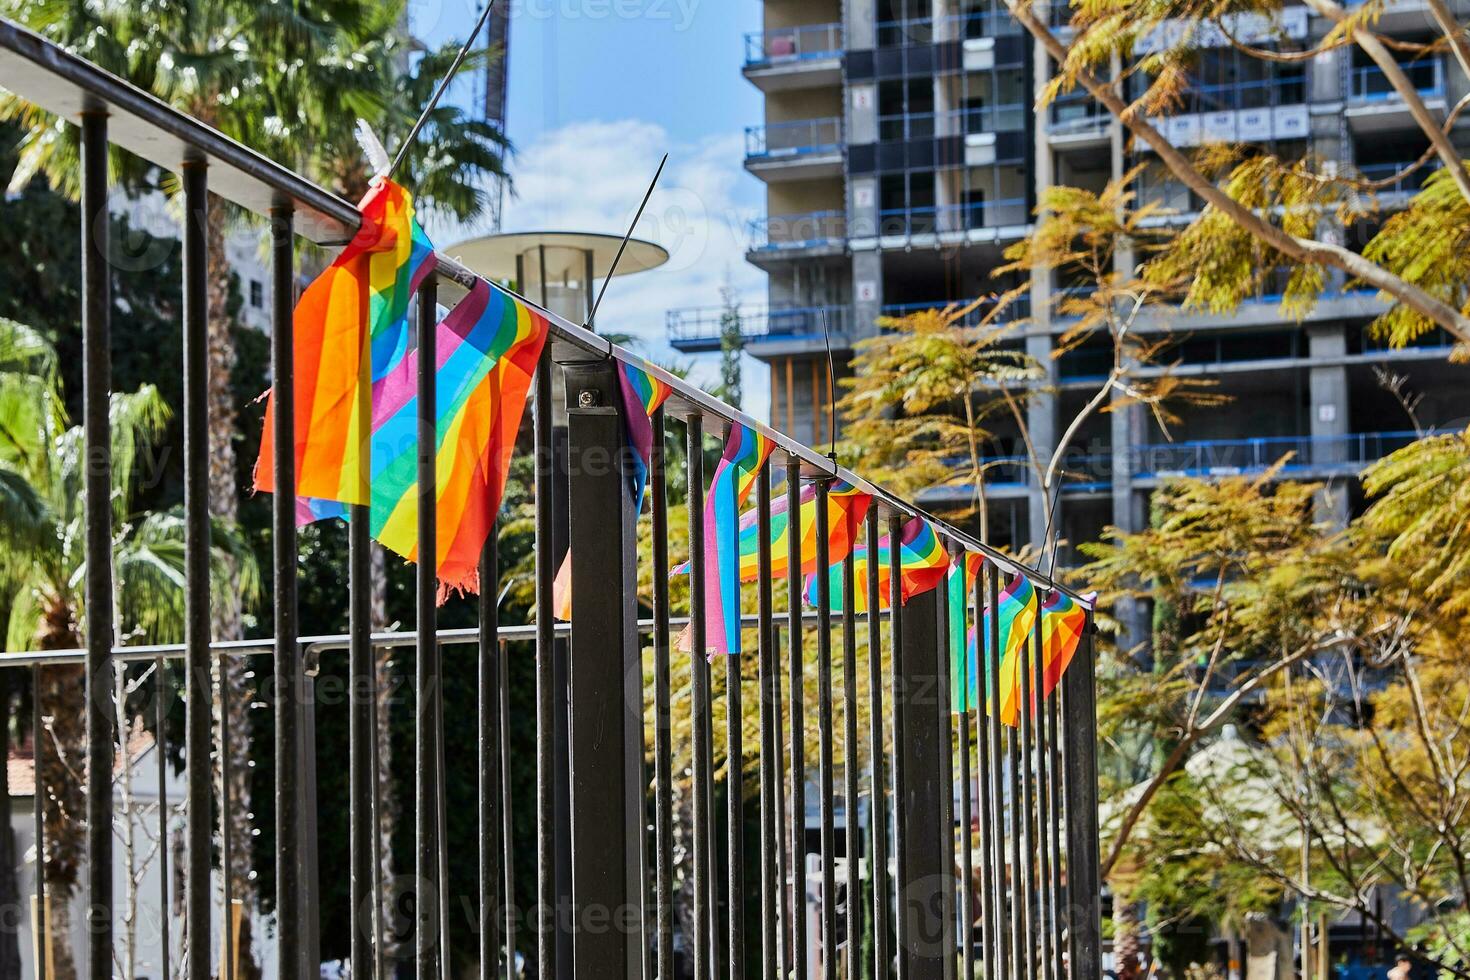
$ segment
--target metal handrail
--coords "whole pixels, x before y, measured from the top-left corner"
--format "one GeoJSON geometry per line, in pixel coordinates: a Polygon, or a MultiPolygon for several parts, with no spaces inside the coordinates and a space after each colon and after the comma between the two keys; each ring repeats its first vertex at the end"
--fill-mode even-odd
{"type": "Polygon", "coordinates": [[[803,25],[752,32],[745,34],[746,55],[744,63],[748,66],[777,64],[840,56],[843,48],[843,26],[839,23],[803,25]]]}
{"type": "Polygon", "coordinates": [[[842,120],[839,116],[773,123],[745,127],[746,157],[786,158],[806,154],[834,152],[841,149],[843,140],[842,120]]]}
{"type": "MultiPolygon", "coordinates": [[[[835,335],[847,334],[850,308],[842,305],[804,307],[743,307],[737,309],[743,337],[782,336],[822,333],[824,317],[826,329],[835,335]],[[773,328],[773,322],[788,322],[803,321],[810,325],[806,331],[799,331],[773,328]]],[[[720,334],[728,311],[725,307],[711,306],[666,311],[666,331],[670,341],[687,341],[717,338],[720,334]]]]}
{"type": "MultiPolygon", "coordinates": [[[[1400,97],[1380,67],[1373,65],[1351,69],[1349,98],[1356,102],[1396,101],[1400,97]]],[[[1443,96],[1445,89],[1444,67],[1441,58],[1436,57],[1425,60],[1403,64],[1399,66],[1421,96],[1443,96]]]]}

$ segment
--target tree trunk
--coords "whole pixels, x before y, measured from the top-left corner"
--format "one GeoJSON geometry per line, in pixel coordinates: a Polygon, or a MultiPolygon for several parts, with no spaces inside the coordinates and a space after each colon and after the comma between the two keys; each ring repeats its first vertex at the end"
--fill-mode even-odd
{"type": "Polygon", "coordinates": [[[1113,898],[1114,956],[1117,980],[1139,980],[1140,941],[1137,904],[1123,900],[1122,896],[1115,889],[1113,898]]]}
{"type": "MultiPolygon", "coordinates": [[[[48,926],[52,944],[55,968],[49,980],[76,980],[76,965],[70,945],[70,907],[85,857],[85,803],[83,766],[85,762],[85,716],[76,706],[85,704],[85,668],[78,666],[52,666],[40,668],[40,696],[43,721],[40,750],[43,761],[37,772],[37,792],[42,792],[45,839],[43,862],[50,916],[48,926]]],[[[83,644],[73,610],[64,600],[52,598],[47,603],[35,644],[38,650],[76,649],[83,644]]]]}
{"type": "MultiPolygon", "coordinates": [[[[241,481],[236,460],[236,408],[232,377],[236,358],[229,304],[232,271],[224,248],[229,218],[225,203],[211,195],[208,225],[208,398],[209,496],[211,517],[227,524],[237,524],[241,481]]],[[[248,914],[258,906],[254,882],[251,825],[252,805],[250,775],[251,717],[248,709],[255,695],[248,678],[248,665],[242,657],[228,657],[215,661],[216,681],[227,694],[229,743],[225,748],[230,761],[230,840],[231,866],[228,870],[233,899],[241,901],[248,914]]],[[[225,587],[212,596],[212,638],[217,641],[240,639],[242,631],[242,601],[238,592],[225,587]]],[[[243,917],[239,947],[242,980],[260,977],[250,938],[250,915],[243,917]]],[[[217,799],[225,799],[221,768],[216,762],[214,778],[217,799]]],[[[218,699],[214,709],[216,732],[220,721],[218,699]]]]}

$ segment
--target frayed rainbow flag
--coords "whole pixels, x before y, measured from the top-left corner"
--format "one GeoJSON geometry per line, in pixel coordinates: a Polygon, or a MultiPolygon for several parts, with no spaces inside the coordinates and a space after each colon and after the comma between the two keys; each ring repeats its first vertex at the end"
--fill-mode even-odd
{"type": "MultiPolygon", "coordinates": [[[[948,563],[948,556],[932,526],[923,518],[915,517],[905,523],[900,539],[900,585],[901,601],[905,604],[913,597],[936,588],[944,578],[948,563]]],[[[867,612],[867,581],[873,565],[865,545],[853,549],[854,573],[854,612],[867,612]]],[[[888,608],[890,587],[889,536],[880,539],[876,563],[879,586],[879,608],[888,608]]],[[[842,611],[842,561],[829,565],[829,608],[836,613],[842,611]]],[[[807,575],[804,591],[807,602],[815,607],[818,603],[817,574],[807,575]]]]}
{"type": "MultiPolygon", "coordinates": [[[[436,499],[438,527],[436,565],[442,601],[451,591],[478,591],[478,560],[499,508],[515,442],[548,329],[546,316],[511,294],[480,281],[437,327],[436,339],[436,499]]],[[[418,487],[417,482],[417,354],[414,350],[378,387],[374,408],[371,515],[373,536],[385,547],[411,560],[417,560],[418,487]]]]}
{"type": "Polygon", "coordinates": [[[1064,593],[1057,591],[1049,594],[1042,603],[1042,624],[1044,673],[1043,698],[1052,694],[1075,655],[1086,623],[1086,610],[1064,593]]]}
{"type": "MultiPolygon", "coordinates": [[[[436,264],[434,251],[416,218],[411,194],[389,179],[375,182],[360,206],[362,221],[357,234],[331,265],[306,288],[296,305],[293,320],[295,418],[294,435],[296,482],[298,522],[343,515],[347,505],[366,505],[370,502],[369,473],[364,461],[371,433],[361,424],[370,412],[378,385],[404,361],[408,342],[407,313],[410,297],[436,264]]],[[[274,391],[268,392],[264,430],[253,485],[257,491],[273,492],[274,391]]]]}
{"type": "MultiPolygon", "coordinates": [[[[704,512],[704,592],[706,639],[706,654],[736,655],[741,651],[739,510],[749,496],[759,472],[775,446],[772,439],[739,424],[732,426],[706,498],[704,512]]],[[[688,629],[680,636],[680,649],[689,649],[692,643],[688,629]]]]}

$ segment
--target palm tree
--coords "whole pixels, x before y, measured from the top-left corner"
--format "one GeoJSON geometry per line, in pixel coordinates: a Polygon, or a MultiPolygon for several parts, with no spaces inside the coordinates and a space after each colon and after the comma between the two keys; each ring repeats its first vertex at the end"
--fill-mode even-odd
{"type": "MultiPolygon", "coordinates": [[[[56,378],[54,354],[33,329],[0,318],[0,493],[5,499],[7,516],[17,514],[0,537],[0,619],[8,648],[71,649],[81,645],[86,622],[83,514],[84,442],[81,427],[68,427],[56,378]]],[[[147,449],[162,435],[170,413],[154,388],[146,386],[130,394],[113,393],[110,407],[112,472],[115,644],[140,636],[154,642],[172,642],[182,637],[184,621],[184,558],[182,518],[175,512],[134,515],[130,505],[147,449]]],[[[82,714],[74,708],[85,696],[85,671],[80,665],[42,668],[40,683],[47,753],[37,781],[48,789],[43,804],[47,841],[43,862],[48,889],[55,898],[50,925],[54,935],[67,935],[69,903],[85,853],[81,839],[84,778],[82,764],[85,733],[82,714]]],[[[237,537],[223,527],[214,536],[213,577],[228,575],[248,599],[259,592],[258,568],[237,537]]],[[[67,980],[76,970],[68,948],[57,949],[57,980],[67,980]]]]}
{"type": "MultiPolygon", "coordinates": [[[[77,4],[71,0],[0,0],[0,11],[223,132],[324,183],[355,202],[365,193],[371,173],[354,140],[355,119],[364,117],[391,146],[406,133],[454,54],[452,47],[411,57],[414,44],[404,31],[405,0],[297,0],[291,4],[264,4],[249,0],[160,0],[145,6],[77,4]]],[[[486,176],[501,175],[508,145],[497,128],[449,103],[436,108],[409,154],[406,168],[422,206],[465,220],[482,211],[487,201],[486,176]]],[[[211,195],[208,227],[209,401],[209,493],[212,516],[233,526],[237,520],[242,471],[235,453],[237,396],[230,381],[236,358],[229,312],[231,273],[224,246],[228,230],[243,217],[211,195]]],[[[59,189],[75,196],[78,173],[76,131],[11,95],[0,95],[0,119],[20,119],[26,130],[12,188],[41,172],[59,189]]],[[[243,662],[231,661],[223,667],[230,706],[231,795],[238,824],[231,828],[233,854],[250,853],[249,704],[254,701],[243,662]]],[[[216,606],[212,629],[215,639],[237,638],[241,633],[242,609],[236,595],[216,606]]],[[[153,176],[135,160],[115,152],[112,169],[121,178],[143,187],[153,176]]],[[[250,904],[255,896],[254,877],[246,860],[233,876],[234,894],[250,904]]],[[[472,66],[490,55],[480,51],[467,63],[472,66]]]]}

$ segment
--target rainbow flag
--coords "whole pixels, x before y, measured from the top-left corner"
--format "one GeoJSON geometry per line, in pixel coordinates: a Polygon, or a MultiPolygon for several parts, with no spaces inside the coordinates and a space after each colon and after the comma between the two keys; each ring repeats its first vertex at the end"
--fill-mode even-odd
{"type": "Polygon", "coordinates": [[[975,552],[965,551],[951,562],[946,574],[948,634],[951,668],[950,686],[952,712],[966,713],[972,705],[971,693],[974,687],[974,665],[967,653],[969,646],[967,642],[966,624],[976,581],[984,562],[983,556],[975,552]]]}
{"type": "MultiPolygon", "coordinates": [[[[358,232],[333,263],[305,289],[293,315],[293,339],[295,411],[294,444],[299,518],[303,522],[344,514],[346,505],[370,503],[369,473],[364,461],[371,433],[362,425],[377,397],[377,388],[404,361],[408,344],[407,311],[410,297],[435,265],[435,252],[416,219],[411,194],[389,179],[375,182],[360,206],[362,220],[358,232]]],[[[254,473],[255,490],[274,492],[272,467],[274,391],[268,393],[263,437],[254,473]]]]}
{"type": "MultiPolygon", "coordinates": [[[[705,562],[704,593],[707,654],[740,654],[741,648],[739,510],[750,494],[758,474],[775,446],[769,438],[745,426],[735,425],[731,429],[705,501],[704,522],[704,546],[705,562]]],[[[688,630],[680,637],[682,650],[690,647],[688,630]]]]}
{"type": "MultiPolygon", "coordinates": [[[[981,618],[980,627],[985,633],[988,648],[992,615],[998,616],[1000,641],[998,658],[993,650],[982,662],[973,648],[971,656],[977,663],[984,662],[987,677],[991,663],[999,662],[999,676],[1000,704],[989,703],[989,711],[998,712],[1001,722],[1013,727],[1019,724],[1019,712],[1021,696],[1021,680],[1020,669],[1022,648],[1031,638],[1037,615],[1035,589],[1025,576],[1017,574],[998,595],[997,610],[987,608],[981,618]]],[[[975,639],[972,632],[972,648],[975,639]]]]}
{"type": "MultiPolygon", "coordinates": [[[[871,504],[872,497],[844,481],[832,481],[828,491],[828,534],[829,560],[841,561],[856,544],[859,530],[871,504]]],[[[816,570],[816,487],[809,483],[800,493],[798,517],[801,573],[810,574],[816,570]]],[[[790,554],[787,536],[790,525],[787,496],[783,494],[773,499],[771,506],[771,577],[778,580],[787,574],[790,554]]],[[[739,542],[739,578],[742,583],[759,579],[759,517],[757,511],[751,510],[741,516],[739,542]]],[[[675,574],[688,573],[688,561],[674,569],[675,574]]]]}
{"type": "MultiPolygon", "coordinates": [[[[452,591],[478,591],[478,559],[499,509],[513,449],[549,325],[542,312],[481,280],[436,328],[436,479],[438,527],[436,564],[442,601],[452,591]]],[[[386,547],[411,560],[417,560],[417,351],[412,351],[377,388],[374,407],[371,522],[373,536],[386,547]]]]}
{"type": "MultiPolygon", "coordinates": [[[[912,598],[937,587],[947,573],[948,557],[932,526],[924,519],[916,517],[905,523],[900,540],[900,583],[901,601],[905,604],[912,598]]],[[[854,572],[855,612],[867,612],[867,584],[871,566],[876,564],[879,586],[879,608],[888,607],[890,587],[889,536],[881,538],[876,562],[871,562],[865,545],[853,549],[854,572]]],[[[836,561],[828,567],[830,603],[829,608],[836,613],[842,609],[842,561],[836,561]]],[[[817,574],[807,575],[804,592],[807,602],[815,607],[818,603],[817,574]]]]}
{"type": "Polygon", "coordinates": [[[1042,602],[1042,623],[1044,678],[1042,697],[1050,696],[1056,688],[1077,650],[1086,622],[1086,609],[1058,590],[1048,595],[1042,602]]]}
{"type": "MultiPolygon", "coordinates": [[[[619,379],[626,435],[632,452],[631,465],[631,490],[635,506],[635,514],[641,513],[649,475],[654,437],[651,417],[672,393],[672,386],[633,365],[620,362],[619,379]]],[[[553,585],[553,612],[558,619],[569,621],[571,617],[571,556],[569,551],[557,572],[553,585]]]]}

